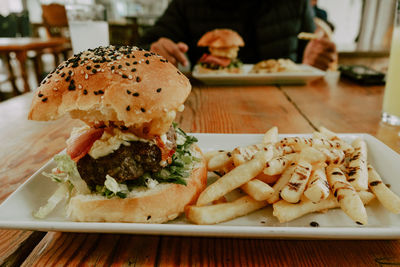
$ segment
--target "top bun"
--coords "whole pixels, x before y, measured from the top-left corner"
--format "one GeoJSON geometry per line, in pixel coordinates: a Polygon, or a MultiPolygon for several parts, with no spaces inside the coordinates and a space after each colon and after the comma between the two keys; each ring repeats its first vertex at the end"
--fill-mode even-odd
{"type": "Polygon", "coordinates": [[[200,46],[217,48],[226,47],[240,46],[244,46],[244,42],[241,36],[236,32],[232,30],[228,29],[215,29],[204,34],[198,42],[197,45],[200,46]]]}
{"type": "Polygon", "coordinates": [[[120,47],[108,46],[88,50],[75,55],[60,65],[42,81],[34,96],[28,119],[45,121],[54,120],[68,113],[74,118],[80,119],[90,125],[115,125],[123,128],[127,127],[141,136],[161,135],[167,131],[175,117],[177,110],[181,110],[184,102],[191,90],[190,82],[184,75],[165,59],[159,55],[136,47],[120,47]]]}

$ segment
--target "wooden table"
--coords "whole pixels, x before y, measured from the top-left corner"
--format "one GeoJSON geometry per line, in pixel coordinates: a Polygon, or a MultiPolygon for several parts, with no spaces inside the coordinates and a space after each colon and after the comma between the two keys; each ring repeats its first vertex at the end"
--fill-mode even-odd
{"type": "MultiPolygon", "coordinates": [[[[14,96],[20,94],[15,82],[16,78],[13,70],[10,64],[10,53],[15,52],[17,58],[20,64],[20,68],[21,74],[24,84],[23,92],[30,92],[26,68],[27,52],[31,50],[36,51],[40,51],[47,48],[51,48],[58,47],[68,42],[68,40],[64,38],[51,38],[47,39],[24,37],[18,37],[16,38],[0,38],[0,54],[5,55],[6,59],[6,63],[9,73],[9,78],[12,84],[14,96]]],[[[35,64],[35,70],[37,75],[38,83],[40,82],[41,68],[40,62],[38,57],[34,62],[35,64]]]]}
{"type": "MultiPolygon", "coordinates": [[[[97,265],[172,266],[351,266],[400,265],[400,241],[378,241],[278,240],[161,236],[43,232],[38,232],[11,230],[0,230],[0,263],[10,266],[16,265],[29,266],[97,265]]],[[[277,125],[282,133],[311,133],[317,126],[324,125],[339,133],[365,132],[376,136],[398,152],[400,151],[399,127],[391,127],[380,124],[380,115],[383,90],[381,86],[362,87],[342,80],[337,84],[331,80],[320,79],[305,86],[254,86],[232,87],[195,86],[186,104],[186,109],[178,118],[179,123],[187,132],[220,133],[262,133],[272,126],[277,125]]],[[[0,138],[1,142],[0,159],[0,201],[2,201],[41,166],[65,147],[65,141],[72,127],[81,124],[68,118],[53,122],[33,122],[26,119],[31,99],[31,94],[26,94],[0,104],[0,138]]]]}

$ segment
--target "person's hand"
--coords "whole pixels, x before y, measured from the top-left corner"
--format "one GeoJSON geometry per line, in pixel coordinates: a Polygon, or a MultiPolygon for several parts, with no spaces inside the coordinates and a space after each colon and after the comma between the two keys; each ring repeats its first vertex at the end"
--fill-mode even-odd
{"type": "Polygon", "coordinates": [[[188,52],[188,46],[184,43],[182,42],[176,43],[171,40],[167,38],[162,37],[157,41],[151,44],[150,49],[150,51],[156,52],[157,53],[164,57],[170,62],[176,66],[179,62],[180,63],[184,66],[188,66],[188,61],[184,53],[188,52]]]}
{"type": "Polygon", "coordinates": [[[326,70],[334,63],[332,62],[337,62],[337,55],[336,46],[333,42],[326,38],[319,39],[315,39],[310,41],[306,46],[303,57],[303,63],[316,67],[322,70],[326,70]]]}

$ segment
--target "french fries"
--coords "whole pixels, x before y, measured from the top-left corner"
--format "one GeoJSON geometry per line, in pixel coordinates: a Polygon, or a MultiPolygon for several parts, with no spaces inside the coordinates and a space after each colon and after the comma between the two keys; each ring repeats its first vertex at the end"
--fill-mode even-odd
{"type": "Polygon", "coordinates": [[[400,197],[391,191],[382,181],[379,175],[372,166],[367,163],[367,147],[365,142],[360,139],[350,144],[341,139],[333,132],[323,127],[313,133],[312,138],[296,137],[288,137],[278,140],[278,131],[277,127],[273,127],[264,134],[261,143],[245,146],[237,147],[231,151],[206,152],[206,156],[209,170],[219,174],[220,178],[206,188],[198,197],[196,205],[188,207],[186,213],[189,220],[198,224],[214,224],[238,217],[264,207],[269,204],[273,204],[273,214],[281,222],[288,222],[309,213],[326,211],[333,208],[341,208],[352,220],[361,225],[366,225],[368,221],[365,206],[376,196],[383,206],[393,213],[400,214],[400,197]]]}
{"type": "MultiPolygon", "coordinates": [[[[280,201],[273,204],[273,215],[278,218],[279,222],[283,223],[288,222],[310,213],[317,212],[321,212],[330,209],[339,207],[339,204],[335,198],[331,193],[328,198],[316,203],[315,203],[308,199],[304,198],[301,202],[297,204],[289,203],[283,200],[280,201]]],[[[359,195],[362,202],[366,205],[376,197],[373,194],[366,191],[361,191],[359,195]]]]}
{"type": "Polygon", "coordinates": [[[242,186],[241,189],[254,199],[258,201],[268,200],[267,199],[272,195],[274,191],[272,187],[265,183],[257,179],[253,179],[242,186]]]}
{"type": "Polygon", "coordinates": [[[249,181],[261,173],[264,167],[266,162],[272,158],[273,153],[272,149],[268,149],[257,152],[253,159],[235,168],[206,188],[200,195],[197,201],[196,205],[201,206],[205,205],[223,196],[227,193],[241,186],[249,181]]]}
{"type": "Polygon", "coordinates": [[[379,175],[371,165],[368,165],[368,181],[369,187],[383,206],[390,211],[396,214],[400,214],[400,197],[393,193],[382,181],[380,176],[379,175]]]}
{"type": "Polygon", "coordinates": [[[336,166],[327,166],[327,173],[328,181],[333,192],[342,210],[352,219],[358,224],[363,225],[367,225],[367,214],[364,206],[360,198],[357,194],[355,190],[352,186],[346,179],[346,177],[342,171],[336,166]]]}
{"type": "Polygon", "coordinates": [[[325,169],[325,165],[319,165],[314,168],[310,177],[309,182],[307,188],[304,193],[305,196],[310,200],[315,203],[317,203],[325,199],[329,196],[330,192],[329,184],[327,180],[325,169]]]}
{"type": "Polygon", "coordinates": [[[222,152],[224,153],[219,153],[210,158],[207,163],[208,169],[210,171],[214,171],[222,169],[225,166],[229,165],[232,161],[232,156],[231,152],[222,152]]]}
{"type": "Polygon", "coordinates": [[[190,206],[186,212],[186,215],[189,220],[197,224],[214,224],[229,220],[237,217],[245,215],[266,206],[268,202],[264,201],[257,201],[248,196],[244,196],[236,200],[228,203],[224,203],[208,206],[190,206]]]}
{"type": "Polygon", "coordinates": [[[287,154],[283,156],[276,157],[267,162],[266,165],[265,169],[263,171],[264,174],[270,175],[274,175],[281,174],[285,169],[288,166],[294,161],[297,155],[296,153],[290,153],[292,154],[287,154]]]}
{"type": "Polygon", "coordinates": [[[361,139],[357,139],[353,142],[353,146],[355,149],[349,161],[348,168],[348,180],[357,191],[368,190],[368,180],[367,157],[367,149],[365,141],[361,139]]]}

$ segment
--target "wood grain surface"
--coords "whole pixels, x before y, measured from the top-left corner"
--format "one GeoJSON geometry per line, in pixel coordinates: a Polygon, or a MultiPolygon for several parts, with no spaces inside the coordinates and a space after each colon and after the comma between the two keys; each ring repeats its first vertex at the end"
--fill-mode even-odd
{"type": "MultiPolygon", "coordinates": [[[[0,264],[11,266],[55,266],[256,266],[361,266],[400,265],[400,241],[312,241],[212,238],[72,233],[50,232],[46,233],[9,230],[0,230],[0,264]]],[[[266,86],[226,87],[196,86],[186,102],[184,112],[176,118],[183,129],[190,132],[233,133],[260,133],[277,124],[281,133],[303,133],[312,132],[316,126],[324,125],[338,132],[367,132],[373,134],[398,151],[399,143],[398,128],[381,125],[379,119],[382,99],[383,87],[362,87],[343,81],[336,83],[331,80],[319,80],[304,86],[266,86]]],[[[0,104],[0,137],[2,141],[0,153],[0,201],[2,201],[51,157],[65,147],[65,141],[73,127],[81,124],[66,117],[54,122],[31,122],[26,120],[32,95],[26,94],[0,104]]]]}

